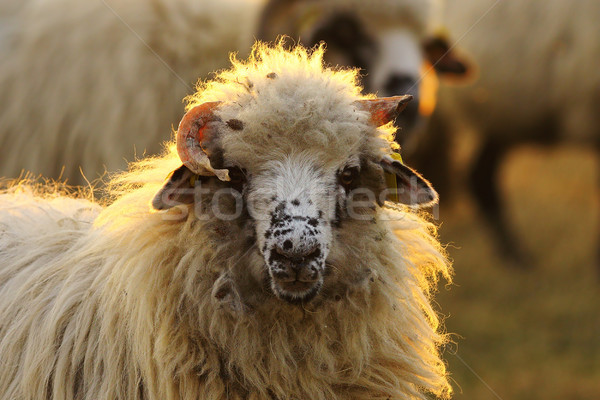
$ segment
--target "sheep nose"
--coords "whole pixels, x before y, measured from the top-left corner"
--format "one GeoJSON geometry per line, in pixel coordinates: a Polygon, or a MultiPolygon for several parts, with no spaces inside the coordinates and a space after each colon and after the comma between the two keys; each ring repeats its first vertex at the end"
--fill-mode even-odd
{"type": "Polygon", "coordinates": [[[319,277],[318,259],[321,255],[321,250],[318,244],[296,248],[292,246],[285,245],[287,241],[281,246],[275,246],[272,253],[271,261],[275,262],[280,267],[274,272],[274,276],[278,281],[286,283],[295,282],[301,282],[306,284],[318,281],[319,277]]]}
{"type": "Polygon", "coordinates": [[[278,254],[280,259],[286,259],[293,270],[298,270],[320,256],[321,252],[318,243],[313,243],[301,246],[294,246],[291,240],[286,240],[280,245],[275,245],[275,252],[278,254]]]}
{"type": "MultiPolygon", "coordinates": [[[[396,119],[395,124],[396,126],[402,128],[406,132],[413,128],[417,122],[419,117],[419,84],[415,79],[409,76],[401,74],[394,74],[389,77],[384,86],[383,91],[385,94],[390,96],[404,94],[409,94],[413,96],[413,99],[396,119]]],[[[404,135],[399,135],[397,136],[401,137],[404,135]]]]}

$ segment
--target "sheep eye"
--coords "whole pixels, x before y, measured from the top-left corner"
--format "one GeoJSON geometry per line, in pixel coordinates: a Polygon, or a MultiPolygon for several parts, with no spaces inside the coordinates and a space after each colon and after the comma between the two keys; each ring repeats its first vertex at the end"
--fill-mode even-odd
{"type": "Polygon", "coordinates": [[[339,180],[342,185],[347,186],[351,185],[355,180],[357,177],[359,172],[358,167],[347,167],[340,173],[339,178],[339,180]]]}

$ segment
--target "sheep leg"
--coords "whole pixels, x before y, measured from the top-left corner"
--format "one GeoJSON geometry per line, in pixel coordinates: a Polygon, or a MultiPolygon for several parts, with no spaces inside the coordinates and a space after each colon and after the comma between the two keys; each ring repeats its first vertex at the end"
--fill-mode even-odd
{"type": "MultiPolygon", "coordinates": [[[[511,231],[502,201],[499,184],[499,167],[503,158],[510,146],[509,144],[487,139],[483,144],[470,175],[470,190],[477,205],[489,226],[495,238],[495,242],[501,256],[511,265],[522,269],[529,267],[528,259],[520,244],[511,231]]],[[[489,133],[487,137],[494,137],[489,133]]]]}

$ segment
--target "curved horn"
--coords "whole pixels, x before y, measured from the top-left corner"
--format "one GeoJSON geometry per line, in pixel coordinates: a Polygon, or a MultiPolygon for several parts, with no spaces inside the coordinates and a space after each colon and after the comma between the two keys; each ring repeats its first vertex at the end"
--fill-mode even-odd
{"type": "Polygon", "coordinates": [[[386,97],[371,99],[364,99],[354,102],[362,109],[369,112],[371,115],[370,119],[371,123],[377,127],[384,125],[394,120],[405,107],[410,100],[414,97],[410,95],[403,95],[401,96],[386,97]]]}
{"type": "Polygon", "coordinates": [[[210,163],[209,155],[206,151],[206,144],[215,138],[217,134],[217,124],[222,120],[213,112],[217,109],[221,102],[207,102],[194,107],[185,114],[179,124],[177,134],[177,150],[180,158],[184,165],[196,174],[205,176],[210,175],[214,175],[223,181],[230,181],[227,169],[214,169],[210,163]]]}

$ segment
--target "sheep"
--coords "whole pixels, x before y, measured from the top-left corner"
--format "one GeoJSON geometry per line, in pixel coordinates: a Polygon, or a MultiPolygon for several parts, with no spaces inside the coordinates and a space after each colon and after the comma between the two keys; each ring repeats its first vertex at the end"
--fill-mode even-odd
{"type": "MultiPolygon", "coordinates": [[[[248,52],[250,47],[261,0],[216,0],[99,1],[54,0],[22,2],[18,10],[10,13],[6,20],[12,22],[11,41],[0,39],[6,47],[0,72],[0,147],[13,150],[4,154],[0,161],[0,176],[17,177],[24,170],[54,178],[67,178],[72,185],[85,183],[83,175],[91,180],[100,177],[106,169],[113,171],[126,168],[126,161],[145,153],[156,154],[160,149],[158,144],[168,138],[170,128],[181,116],[181,99],[192,92],[193,85],[198,77],[207,77],[210,72],[227,66],[229,52],[235,50],[248,52]]],[[[12,9],[13,0],[0,0],[0,8],[12,9]]]]}
{"type": "Polygon", "coordinates": [[[437,201],[437,194],[425,179],[398,160],[393,151],[393,119],[411,97],[377,98],[361,95],[356,70],[323,68],[323,47],[312,49],[255,45],[247,62],[232,58],[232,66],[201,86],[188,100],[187,112],[179,124],[176,143],[170,143],[162,156],[144,158],[110,182],[107,206],[17,184],[0,196],[0,399],[162,399],[328,399],[427,399],[430,393],[446,398],[452,393],[438,348],[447,340],[429,300],[440,277],[451,280],[451,268],[436,237],[435,227],[416,211],[437,201]],[[385,189],[384,171],[399,184],[396,192],[385,189]]]}
{"type": "Polygon", "coordinates": [[[428,139],[416,156],[406,156],[428,171],[436,187],[445,192],[436,185],[451,181],[444,173],[450,169],[441,163],[451,147],[453,137],[462,129],[470,130],[482,142],[467,175],[471,193],[492,231],[500,254],[505,257],[508,265],[523,268],[531,266],[530,257],[512,233],[508,225],[499,185],[498,171],[505,154],[519,146],[528,143],[551,145],[561,143],[584,144],[600,150],[600,116],[598,112],[600,73],[596,65],[600,55],[600,28],[595,17],[600,14],[600,3],[588,1],[564,2],[559,0],[518,2],[474,2],[456,0],[447,10],[445,21],[450,30],[459,34],[466,32],[459,44],[472,56],[480,71],[479,78],[474,84],[460,88],[441,88],[438,105],[431,124],[434,128],[421,137],[428,139]],[[501,29],[506,21],[510,21],[510,30],[501,29]],[[490,11],[480,20],[486,11],[490,11]]]}
{"type": "Polygon", "coordinates": [[[447,33],[441,29],[441,18],[444,9],[442,0],[376,0],[367,2],[360,0],[271,0],[264,8],[259,25],[258,39],[269,41],[276,39],[278,35],[285,34],[310,47],[324,41],[327,45],[326,61],[333,65],[361,68],[361,82],[366,92],[373,92],[383,96],[392,96],[399,93],[410,93],[414,98],[395,123],[405,131],[403,138],[407,137],[406,133],[420,127],[435,105],[436,73],[442,78],[452,78],[456,83],[469,76],[471,68],[469,61],[451,49],[447,33]]]}
{"type": "MultiPolygon", "coordinates": [[[[281,25],[281,21],[265,17],[275,4],[265,5],[263,0],[141,0],[125,2],[99,1],[53,0],[20,2],[18,11],[11,11],[2,26],[10,26],[12,41],[0,39],[5,55],[0,75],[0,147],[13,150],[0,158],[0,175],[16,177],[24,170],[54,178],[66,179],[72,184],[84,184],[86,179],[94,180],[107,171],[122,170],[135,156],[159,153],[159,143],[168,138],[169,128],[181,118],[180,99],[191,92],[191,87],[197,78],[207,79],[209,72],[227,67],[230,50],[246,54],[250,49],[252,38],[264,30],[259,27],[281,25]]],[[[424,7],[431,1],[398,0],[387,5],[397,15],[410,15],[397,22],[398,26],[414,18],[419,41],[432,6],[424,7]]],[[[416,40],[412,39],[401,50],[417,74],[421,55],[414,52],[416,40]]],[[[0,9],[17,10],[14,0],[0,0],[0,9]]],[[[410,85],[393,86],[387,95],[407,92],[410,85]]],[[[396,69],[405,67],[386,57],[378,64],[387,63],[396,69]]],[[[387,66],[377,73],[384,86],[388,72],[387,66]]],[[[327,0],[331,7],[347,9],[338,1],[327,0]]],[[[373,11],[360,18],[381,18],[381,14],[373,11]]],[[[368,90],[381,90],[378,83],[368,90]]],[[[387,47],[380,52],[384,55],[389,52],[387,47]]],[[[279,34],[287,33],[282,26],[279,34]]]]}

